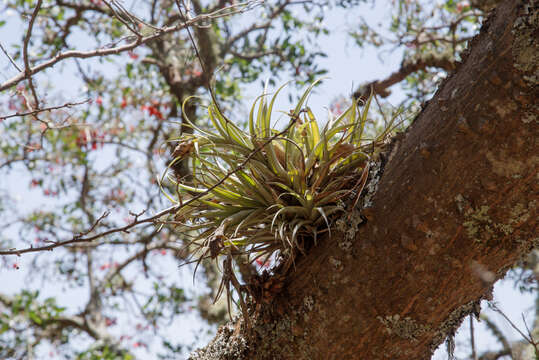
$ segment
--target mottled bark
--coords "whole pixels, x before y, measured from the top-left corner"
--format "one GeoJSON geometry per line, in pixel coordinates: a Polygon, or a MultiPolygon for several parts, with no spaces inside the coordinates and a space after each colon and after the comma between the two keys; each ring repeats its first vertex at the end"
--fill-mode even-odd
{"type": "Polygon", "coordinates": [[[404,135],[394,143],[382,169],[373,175],[367,190],[373,201],[364,212],[368,222],[355,227],[359,214],[350,213],[339,223],[342,232],[322,241],[297,262],[287,279],[285,288],[259,316],[251,336],[244,336],[240,330],[241,320],[220,329],[216,337],[207,347],[192,355],[194,359],[429,359],[435,347],[456,330],[464,316],[477,311],[480,299],[489,297],[495,280],[503,277],[507,269],[539,243],[536,226],[538,198],[539,135],[538,130],[538,2],[507,0],[500,4],[487,20],[480,33],[471,43],[469,53],[458,68],[444,83],[404,135]]]}

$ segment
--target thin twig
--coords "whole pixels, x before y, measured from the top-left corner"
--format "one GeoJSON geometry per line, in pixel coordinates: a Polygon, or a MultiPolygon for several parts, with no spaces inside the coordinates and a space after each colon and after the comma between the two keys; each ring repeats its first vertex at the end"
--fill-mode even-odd
{"type": "Polygon", "coordinates": [[[87,103],[91,100],[89,99],[83,101],[70,103],[66,103],[62,105],[54,106],[46,108],[43,108],[31,111],[20,113],[18,112],[13,114],[2,116],[0,116],[0,121],[15,117],[21,117],[31,115],[35,115],[39,113],[48,111],[57,110],[64,108],[69,108],[87,103]]]}
{"type": "Polygon", "coordinates": [[[228,6],[212,13],[199,15],[191,19],[174,26],[164,27],[150,35],[138,38],[125,45],[109,48],[101,48],[90,51],[79,51],[75,50],[58,53],[56,56],[44,62],[29,69],[28,73],[21,73],[0,84],[0,91],[5,90],[14,86],[31,76],[53,66],[59,62],[69,58],[84,58],[101,57],[111,55],[115,55],[132,50],[141,45],[162,37],[167,34],[181,30],[191,26],[196,26],[200,22],[221,18],[236,14],[242,13],[248,10],[252,7],[260,4],[261,2],[257,0],[249,0],[249,1],[228,6]]]}
{"type": "Polygon", "coordinates": [[[136,35],[138,39],[142,38],[142,34],[136,30],[137,29],[132,26],[134,22],[127,11],[124,12],[124,9],[120,8],[116,3],[112,1],[109,4],[109,1],[103,0],[105,4],[111,11],[114,17],[128,28],[132,33],[136,35]],[[132,24],[129,24],[124,18],[124,16],[128,18],[131,22],[132,24]],[[115,5],[121,13],[120,13],[115,9],[113,5],[115,5]]]}
{"type": "MultiPolygon", "coordinates": [[[[483,320],[486,326],[492,333],[501,344],[503,346],[503,350],[508,354],[510,355],[510,359],[513,360],[513,358],[511,354],[511,346],[508,340],[500,330],[496,324],[487,316],[484,314],[481,315],[481,320],[483,320]]],[[[484,354],[483,355],[479,358],[483,358],[484,354]]]]}
{"type": "Polygon", "coordinates": [[[99,238],[115,233],[122,232],[126,232],[137,225],[145,223],[160,223],[159,219],[164,216],[172,214],[198,200],[205,196],[223,183],[231,176],[243,169],[248,162],[267,145],[287,132],[296,122],[298,116],[293,116],[285,129],[269,138],[252,151],[236,168],[230,171],[217,182],[203,192],[178,205],[173,206],[158,213],[150,217],[138,220],[138,218],[142,213],[135,217],[134,221],[124,226],[111,229],[88,237],[83,237],[95,229],[100,221],[109,214],[106,211],[92,226],[88,231],[79,234],[68,240],[56,242],[47,246],[39,247],[31,247],[23,249],[12,249],[0,251],[0,255],[15,255],[19,256],[24,253],[38,252],[43,251],[51,251],[55,248],[77,243],[90,242],[99,238]]]}
{"type": "Polygon", "coordinates": [[[527,342],[531,344],[534,344],[533,339],[528,338],[510,319],[506,316],[504,312],[500,309],[493,303],[489,303],[490,307],[495,311],[501,315],[508,322],[527,342]]]}
{"type": "Polygon", "coordinates": [[[22,70],[15,62],[11,56],[10,56],[1,43],[0,44],[0,48],[9,60],[12,65],[20,72],[22,72],[22,70]]]}
{"type": "Polygon", "coordinates": [[[526,329],[530,340],[530,343],[534,348],[536,356],[539,352],[538,343],[534,340],[533,335],[527,323],[523,312],[521,315],[526,329]]]}
{"type": "Polygon", "coordinates": [[[470,327],[470,335],[471,349],[472,353],[471,356],[472,360],[478,360],[477,355],[475,344],[475,336],[474,331],[473,316],[471,315],[469,315],[470,327]]]}
{"type": "Polygon", "coordinates": [[[38,0],[38,1],[29,21],[28,28],[23,43],[23,59],[25,67],[24,71],[24,75],[26,79],[28,79],[29,86],[35,103],[33,107],[29,101],[27,101],[27,106],[31,111],[39,107],[39,102],[35,88],[32,80],[31,73],[31,68],[28,57],[28,47],[30,40],[34,23],[42,4],[42,0],[38,0]]]}

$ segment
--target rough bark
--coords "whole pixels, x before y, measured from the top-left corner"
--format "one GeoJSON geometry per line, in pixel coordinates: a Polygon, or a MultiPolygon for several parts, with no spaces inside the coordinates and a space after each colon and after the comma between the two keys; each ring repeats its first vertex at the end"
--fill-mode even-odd
{"type": "Polygon", "coordinates": [[[471,43],[469,53],[455,72],[447,79],[401,139],[395,142],[385,164],[373,173],[367,190],[372,199],[363,212],[368,220],[357,227],[359,213],[347,214],[340,226],[342,232],[322,241],[297,263],[287,280],[285,290],[263,309],[250,336],[242,335],[241,321],[222,327],[213,341],[205,348],[192,355],[195,359],[429,359],[434,349],[456,330],[464,316],[477,311],[480,299],[489,297],[495,280],[499,279],[522,256],[538,245],[536,218],[539,155],[538,106],[538,2],[507,0],[500,4],[471,43]]]}

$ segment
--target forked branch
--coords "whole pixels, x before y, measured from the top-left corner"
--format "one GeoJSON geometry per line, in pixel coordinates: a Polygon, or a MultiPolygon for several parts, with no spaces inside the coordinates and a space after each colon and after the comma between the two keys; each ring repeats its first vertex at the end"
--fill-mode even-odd
{"type": "Polygon", "coordinates": [[[31,246],[24,249],[15,249],[1,250],[0,255],[15,255],[19,256],[25,253],[39,252],[44,251],[51,251],[56,248],[74,244],[85,243],[91,242],[97,239],[119,232],[126,232],[138,225],[145,223],[161,223],[161,218],[176,212],[182,208],[187,206],[207,195],[212,191],[219,186],[231,176],[243,169],[248,162],[260,151],[267,145],[287,132],[296,122],[296,117],[292,116],[288,126],[282,131],[270,137],[256,148],[235,168],[231,170],[216,183],[213,186],[182,203],[168,208],[150,217],[139,219],[143,212],[134,215],[135,219],[127,225],[107,230],[91,236],[85,236],[95,230],[95,229],[103,219],[109,215],[108,211],[104,213],[101,217],[96,220],[89,230],[74,236],[68,240],[54,242],[46,246],[36,247],[31,246]]]}
{"type": "Polygon", "coordinates": [[[34,75],[66,59],[73,58],[84,58],[101,57],[111,55],[115,55],[132,50],[151,41],[162,37],[167,34],[173,33],[191,26],[198,26],[208,21],[244,12],[259,4],[260,0],[251,0],[241,3],[230,5],[210,13],[202,14],[172,26],[165,26],[153,31],[150,35],[140,37],[136,36],[133,40],[133,36],[120,39],[117,43],[128,40],[127,44],[119,46],[114,46],[107,48],[101,48],[89,51],[82,51],[72,50],[59,53],[55,56],[39,64],[32,67],[26,67],[24,71],[4,82],[0,84],[0,91],[8,89],[16,85],[25,80],[29,79],[34,75]]]}

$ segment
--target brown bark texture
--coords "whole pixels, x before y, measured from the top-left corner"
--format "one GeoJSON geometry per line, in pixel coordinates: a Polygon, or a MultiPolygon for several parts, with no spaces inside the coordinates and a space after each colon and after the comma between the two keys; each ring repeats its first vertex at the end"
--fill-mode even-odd
{"type": "Polygon", "coordinates": [[[362,213],[366,220],[362,225],[359,211],[350,212],[336,222],[340,232],[320,242],[297,261],[287,278],[285,287],[254,321],[254,328],[248,337],[244,333],[241,319],[222,327],[209,345],[190,356],[195,359],[429,359],[434,349],[456,330],[465,316],[479,310],[479,300],[490,297],[493,283],[531,249],[538,246],[537,224],[539,148],[538,68],[539,58],[538,1],[505,0],[491,13],[455,72],[445,81],[404,135],[393,141],[390,151],[380,159],[372,172],[362,213]]]}

